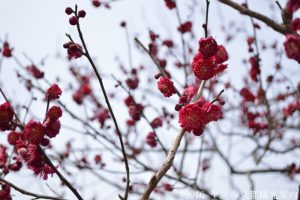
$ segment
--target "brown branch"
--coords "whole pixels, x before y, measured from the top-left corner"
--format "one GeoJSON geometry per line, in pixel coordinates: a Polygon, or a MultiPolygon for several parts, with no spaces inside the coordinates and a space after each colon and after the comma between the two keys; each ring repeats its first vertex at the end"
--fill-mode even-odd
{"type": "Polygon", "coordinates": [[[168,153],[168,155],[162,166],[159,169],[151,178],[147,186],[140,199],[142,200],[146,200],[149,199],[151,192],[154,190],[158,183],[171,167],[176,154],[177,150],[179,147],[181,141],[185,133],[185,129],[181,129],[178,134],[171,148],[168,153]]]}
{"type": "MultiPolygon", "coordinates": [[[[152,191],[154,190],[158,183],[171,167],[176,154],[179,147],[181,141],[185,133],[185,129],[181,129],[176,137],[176,138],[171,148],[168,152],[168,154],[166,159],[163,164],[159,169],[152,177],[149,182],[141,198],[139,199],[144,200],[150,199],[149,198],[149,197],[152,191]]],[[[196,97],[198,97],[193,100],[194,103],[202,94],[202,90],[203,92],[204,86],[206,81],[202,80],[200,84],[196,97]]]]}
{"type": "MultiPolygon", "coordinates": [[[[183,66],[185,77],[185,85],[184,83],[185,87],[187,85],[188,77],[188,73],[187,69],[188,65],[187,61],[186,46],[184,38],[184,33],[180,32],[180,36],[182,48],[183,63],[184,62],[183,66]]],[[[179,10],[178,5],[176,0],[175,0],[176,6],[175,8],[177,19],[180,27],[182,25],[182,21],[179,10]]]]}
{"type": "MultiPolygon", "coordinates": [[[[186,131],[183,129],[181,129],[176,137],[176,138],[171,148],[168,153],[167,157],[163,164],[155,174],[153,175],[148,184],[140,199],[145,200],[149,199],[151,192],[154,190],[158,183],[171,167],[173,163],[175,156],[180,145],[182,139],[186,131]]],[[[193,102],[197,101],[200,97],[202,94],[206,81],[202,80],[199,86],[197,93],[192,101],[193,102]]],[[[205,33],[205,37],[209,36],[208,35],[207,26],[208,28],[208,14],[210,1],[206,0],[206,16],[204,29],[205,33]]],[[[136,41],[150,56],[158,67],[160,66],[156,64],[156,63],[150,51],[147,51],[147,50],[141,42],[137,39],[136,40],[136,41]]]]}
{"type": "Polygon", "coordinates": [[[276,22],[268,17],[257,12],[253,11],[249,9],[244,6],[232,1],[233,0],[220,0],[218,1],[229,6],[238,11],[242,14],[249,16],[261,21],[274,30],[284,35],[290,32],[285,26],[276,22]]]}
{"type": "MultiPolygon", "coordinates": [[[[88,60],[92,67],[95,73],[101,88],[103,94],[108,108],[117,132],[120,144],[125,165],[126,173],[126,188],[125,192],[124,197],[118,196],[122,199],[126,200],[128,197],[129,188],[130,180],[129,166],[127,156],[126,154],[121,132],[118,125],[116,118],[111,106],[105,87],[102,79],[93,60],[90,55],[87,47],[81,30],[79,20],[76,26],[79,36],[85,51],[84,55],[88,60]]],[[[75,16],[79,19],[77,11],[77,5],[75,5],[75,16]]]]}
{"type": "MultiPolygon", "coordinates": [[[[44,151],[40,146],[37,146],[38,148],[45,158],[47,163],[51,168],[59,177],[62,182],[68,187],[79,200],[83,200],[83,199],[77,191],[68,181],[57,169],[53,164],[44,151]]],[[[22,124],[22,123],[15,112],[14,113],[15,117],[17,121],[17,126],[18,124],[19,128],[23,130],[24,128],[24,124],[22,124]]],[[[0,87],[0,92],[7,102],[9,102],[9,101],[4,92],[3,92],[1,88],[0,87]]],[[[47,106],[48,107],[49,107],[48,103],[47,106]]]]}
{"type": "Polygon", "coordinates": [[[60,200],[64,200],[63,198],[55,197],[54,197],[43,195],[38,194],[27,191],[21,188],[6,180],[2,178],[0,178],[0,183],[4,183],[8,185],[17,191],[25,195],[35,197],[37,199],[45,199],[60,200]]]}
{"type": "Polygon", "coordinates": [[[43,155],[47,164],[51,167],[51,168],[58,176],[63,183],[64,184],[70,189],[77,198],[77,199],[82,200],[83,200],[83,199],[76,189],[75,189],[72,185],[58,170],[54,165],[52,162],[41,147],[39,145],[38,148],[43,155]]]}

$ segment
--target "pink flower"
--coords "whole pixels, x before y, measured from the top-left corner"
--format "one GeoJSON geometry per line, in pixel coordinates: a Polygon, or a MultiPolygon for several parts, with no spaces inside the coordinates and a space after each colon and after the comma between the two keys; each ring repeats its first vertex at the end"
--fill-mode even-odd
{"type": "Polygon", "coordinates": [[[47,114],[47,118],[48,116],[50,120],[55,120],[59,119],[62,115],[62,111],[60,107],[56,106],[52,106],[48,111],[47,114]]]}
{"type": "Polygon", "coordinates": [[[67,49],[67,51],[69,58],[75,58],[75,59],[79,58],[83,55],[83,51],[81,46],[78,44],[73,42],[70,42],[66,43],[62,46],[67,49]]]}
{"type": "Polygon", "coordinates": [[[209,58],[204,58],[202,54],[199,51],[195,56],[192,63],[193,71],[196,77],[200,80],[207,80],[211,78],[216,75],[215,72],[216,63],[213,59],[209,58]]]}
{"type": "Polygon", "coordinates": [[[244,99],[244,101],[254,102],[256,98],[254,94],[247,88],[244,88],[240,90],[240,94],[244,99]]]}
{"type": "Polygon", "coordinates": [[[137,78],[128,78],[127,80],[126,78],[126,83],[129,88],[133,90],[137,88],[139,83],[139,79],[137,78]]]}
{"type": "Polygon", "coordinates": [[[258,81],[258,76],[260,75],[260,71],[258,59],[256,56],[254,56],[250,58],[249,61],[251,65],[250,74],[251,79],[256,82],[258,81]]]}
{"type": "Polygon", "coordinates": [[[163,183],[163,187],[166,191],[170,191],[171,192],[173,190],[173,186],[168,183],[163,183]]]}
{"type": "Polygon", "coordinates": [[[199,50],[204,57],[208,58],[214,55],[217,51],[218,47],[217,42],[213,39],[215,38],[209,37],[207,38],[201,38],[199,41],[199,50]]]}
{"type": "Polygon", "coordinates": [[[149,132],[147,136],[146,137],[146,143],[152,148],[156,147],[157,146],[156,135],[154,132],[149,132]]]}
{"type": "Polygon", "coordinates": [[[227,67],[227,65],[222,63],[228,60],[228,54],[225,48],[221,45],[217,45],[216,41],[211,37],[208,38],[201,38],[199,41],[199,47],[198,51],[194,57],[193,59],[192,66],[193,71],[196,77],[200,80],[208,80],[220,73],[222,73],[227,67]]]}
{"type": "Polygon", "coordinates": [[[144,107],[140,104],[133,104],[135,105],[131,105],[127,108],[129,109],[129,114],[134,121],[139,121],[143,113],[143,111],[144,107]]]}
{"type": "Polygon", "coordinates": [[[174,86],[172,81],[168,78],[161,77],[157,83],[157,86],[158,88],[165,97],[169,97],[173,95],[174,94],[176,94],[176,90],[174,86]]]}
{"type": "Polygon", "coordinates": [[[151,125],[154,129],[160,127],[162,127],[163,124],[161,118],[157,117],[158,118],[153,119],[150,124],[151,124],[151,125]]]}
{"type": "Polygon", "coordinates": [[[49,173],[52,177],[54,173],[54,172],[50,166],[46,164],[45,164],[41,167],[37,167],[29,166],[28,168],[32,170],[34,173],[36,175],[40,177],[44,180],[47,180],[48,178],[49,173]]]}
{"type": "Polygon", "coordinates": [[[26,67],[27,71],[32,74],[32,76],[36,78],[36,79],[40,79],[44,77],[44,72],[40,71],[36,66],[32,64],[32,65],[26,67]]]}
{"type": "Polygon", "coordinates": [[[192,26],[192,22],[190,21],[188,21],[182,24],[178,27],[178,31],[182,33],[191,32],[192,26]]]}
{"type": "Polygon", "coordinates": [[[221,107],[210,103],[202,99],[199,99],[196,103],[192,103],[185,106],[179,110],[179,121],[180,125],[184,130],[189,132],[193,132],[194,135],[198,136],[202,135],[204,129],[206,125],[212,121],[216,121],[222,118],[222,114],[221,107]]]}
{"type": "Polygon", "coordinates": [[[9,43],[5,41],[3,44],[2,53],[3,56],[8,58],[11,57],[12,57],[12,53],[13,49],[11,48],[10,47],[9,43]]]}
{"type": "Polygon", "coordinates": [[[193,132],[196,135],[200,136],[203,132],[206,120],[205,119],[205,114],[204,110],[197,104],[193,103],[185,106],[179,111],[179,120],[180,126],[189,132],[193,132]]]}
{"type": "Polygon", "coordinates": [[[6,184],[2,184],[1,186],[0,195],[0,199],[5,200],[12,200],[12,198],[10,194],[10,186],[6,184]]]}
{"type": "Polygon", "coordinates": [[[293,20],[292,23],[292,30],[295,32],[299,30],[300,30],[300,18],[297,18],[293,20]]]}
{"type": "Polygon", "coordinates": [[[176,7],[176,4],[174,0],[165,0],[165,3],[166,5],[170,10],[176,7]]]}
{"type": "Polygon", "coordinates": [[[12,132],[9,132],[7,139],[9,144],[14,145],[16,144],[16,141],[20,139],[20,140],[24,139],[24,137],[23,133],[19,133],[14,131],[10,131],[12,132]]]}
{"type": "Polygon", "coordinates": [[[222,111],[220,106],[213,104],[212,104],[209,102],[205,102],[202,107],[202,108],[206,113],[206,117],[204,118],[208,121],[205,123],[208,123],[212,121],[216,121],[222,118],[222,111]]]}
{"type": "Polygon", "coordinates": [[[42,139],[45,135],[45,131],[44,126],[39,122],[30,120],[25,126],[25,130],[24,131],[25,137],[30,143],[38,145],[41,141],[42,139]]]}
{"type": "Polygon", "coordinates": [[[44,122],[45,132],[46,130],[46,135],[51,138],[55,137],[60,131],[61,125],[60,121],[58,119],[56,120],[50,120],[49,118],[44,122]]]}
{"type": "Polygon", "coordinates": [[[286,10],[288,13],[292,13],[296,11],[300,8],[300,1],[298,0],[288,0],[287,4],[286,5],[286,10]]]}
{"type": "Polygon", "coordinates": [[[198,89],[196,88],[198,87],[192,86],[185,88],[183,91],[181,96],[179,100],[179,104],[183,105],[189,103],[196,94],[198,89]]]}
{"type": "Polygon", "coordinates": [[[4,167],[5,167],[7,161],[7,157],[6,148],[4,145],[0,145],[0,169],[4,167]]]}
{"type": "Polygon", "coordinates": [[[286,37],[286,41],[284,43],[285,50],[288,58],[296,60],[298,62],[300,62],[300,37],[299,35],[289,34],[286,37]]]}
{"type": "Polygon", "coordinates": [[[103,128],[106,121],[106,120],[110,118],[110,114],[108,110],[104,108],[100,109],[96,112],[94,119],[95,117],[99,122],[101,126],[101,128],[103,128]]]}
{"type": "Polygon", "coordinates": [[[10,124],[12,121],[14,116],[14,112],[12,108],[8,102],[6,102],[0,105],[0,130],[2,131],[9,130],[10,128],[10,124]]]}
{"type": "Polygon", "coordinates": [[[62,91],[58,85],[54,83],[54,85],[53,83],[47,91],[46,96],[47,94],[47,100],[49,97],[49,101],[50,100],[58,99],[62,93],[62,91]]]}
{"type": "Polygon", "coordinates": [[[98,7],[102,4],[101,3],[99,0],[92,0],[92,2],[93,6],[98,7]]]}

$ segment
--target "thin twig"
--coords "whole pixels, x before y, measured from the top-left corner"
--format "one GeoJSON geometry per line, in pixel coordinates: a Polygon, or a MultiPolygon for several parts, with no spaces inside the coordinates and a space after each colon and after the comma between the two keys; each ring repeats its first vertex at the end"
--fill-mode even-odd
{"type": "MultiPolygon", "coordinates": [[[[163,77],[168,77],[168,76],[165,71],[160,65],[157,59],[158,58],[156,58],[152,55],[151,51],[147,49],[143,43],[137,38],[135,38],[136,43],[148,54],[153,61],[155,65],[156,65],[163,77]]],[[[178,89],[174,86],[176,91],[176,94],[180,97],[181,95],[178,89]]]]}
{"type": "MultiPolygon", "coordinates": [[[[90,63],[95,73],[97,78],[100,85],[101,90],[103,94],[111,116],[116,129],[121,147],[125,165],[126,173],[126,188],[125,192],[124,197],[118,196],[122,199],[124,199],[126,200],[128,197],[129,188],[130,180],[129,166],[127,156],[125,150],[124,143],[122,137],[121,131],[120,130],[114,113],[111,106],[105,87],[102,79],[93,60],[90,55],[84,39],[83,34],[80,27],[80,23],[78,22],[76,27],[85,52],[84,55],[88,60],[90,63]]],[[[79,19],[77,11],[77,5],[75,5],[75,16],[79,19]]]]}
{"type": "Polygon", "coordinates": [[[249,9],[244,6],[232,1],[233,0],[220,0],[218,1],[229,6],[235,9],[241,13],[242,14],[250,16],[265,23],[266,25],[270,27],[274,30],[280,33],[285,35],[285,34],[289,33],[289,31],[285,26],[278,23],[268,17],[257,12],[253,11],[249,9]]]}
{"type": "Polygon", "coordinates": [[[57,174],[60,179],[73,193],[77,198],[77,199],[82,200],[83,200],[83,199],[76,189],[72,186],[72,185],[58,170],[54,165],[52,162],[40,146],[38,146],[38,148],[43,155],[47,164],[51,167],[52,170],[57,174]]]}
{"type": "MultiPolygon", "coordinates": [[[[187,66],[189,64],[187,64],[186,47],[184,37],[184,33],[180,32],[180,36],[182,48],[183,63],[183,67],[185,76],[185,82],[184,86],[188,85],[187,84],[188,76],[187,66]]],[[[182,25],[182,22],[178,6],[177,1],[175,0],[176,5],[175,9],[177,18],[179,25],[182,25]]]]}
{"type": "Polygon", "coordinates": [[[0,177],[0,182],[3,183],[7,184],[8,185],[17,191],[25,195],[34,197],[38,199],[44,199],[61,200],[65,200],[65,199],[57,197],[54,197],[43,195],[38,194],[27,191],[21,188],[6,180],[0,177]]]}
{"type": "MultiPolygon", "coordinates": [[[[40,146],[38,146],[38,147],[40,151],[44,156],[48,165],[49,165],[54,172],[58,175],[60,179],[73,193],[79,200],[83,200],[83,199],[77,191],[68,181],[57,169],[53,164],[49,158],[48,158],[46,154],[40,146]]],[[[14,115],[17,121],[17,125],[21,128],[19,129],[24,129],[24,123],[23,125],[19,118],[14,111],[14,115]]],[[[9,102],[9,101],[5,94],[0,87],[0,92],[7,102],[9,102]]]]}

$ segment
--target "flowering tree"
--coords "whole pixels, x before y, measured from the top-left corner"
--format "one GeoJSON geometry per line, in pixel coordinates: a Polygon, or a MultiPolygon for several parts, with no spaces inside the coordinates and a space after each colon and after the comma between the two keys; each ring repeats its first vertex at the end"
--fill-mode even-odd
{"type": "MultiPolygon", "coordinates": [[[[1,133],[0,156],[0,199],[6,200],[15,199],[17,193],[36,199],[106,199],[106,191],[114,191],[113,199],[183,199],[245,199],[245,190],[254,191],[261,189],[261,184],[270,184],[273,188],[274,176],[281,178],[295,193],[258,194],[251,194],[250,199],[297,199],[297,176],[300,172],[297,154],[300,147],[299,138],[300,84],[298,75],[300,59],[300,18],[295,17],[300,6],[299,0],[291,0],[281,3],[277,1],[268,3],[275,14],[280,13],[280,20],[275,20],[264,13],[253,11],[250,2],[238,3],[232,0],[204,1],[198,2],[193,0],[180,4],[174,0],[161,0],[166,12],[170,12],[178,23],[175,38],[167,37],[154,30],[138,30],[149,34],[144,38],[132,32],[128,25],[131,21],[120,21],[120,27],[126,36],[128,48],[128,65],[117,59],[118,72],[112,75],[101,72],[101,62],[97,62],[88,44],[83,26],[89,14],[78,5],[65,8],[65,13],[69,18],[69,25],[76,30],[76,34],[67,33],[63,46],[65,56],[56,58],[67,61],[69,76],[58,74],[60,78],[49,80],[41,65],[37,64],[26,55],[28,63],[23,63],[17,55],[18,48],[12,48],[13,41],[6,38],[1,39],[1,68],[5,66],[5,61],[12,60],[17,67],[15,76],[30,98],[29,103],[16,101],[10,90],[10,84],[1,81],[0,129],[1,133]],[[238,11],[241,18],[249,19],[251,27],[233,23],[222,23],[221,32],[210,29],[211,10],[218,7],[229,7],[231,12],[238,11]],[[46,186],[47,192],[39,192],[20,183],[17,178],[30,171],[30,177],[45,186],[45,181],[54,180],[46,186]],[[236,41],[245,42],[246,54],[232,52],[229,46],[236,41]],[[272,34],[278,34],[274,41],[269,42],[266,35],[260,36],[262,29],[267,29],[272,34]],[[246,68],[247,73],[226,74],[227,70],[240,67],[246,68]],[[198,6],[202,8],[204,17],[200,24],[195,18],[198,6]],[[150,60],[136,64],[134,53],[150,60]],[[237,55],[244,60],[240,66],[231,66],[237,55]],[[183,19],[180,6],[188,8],[188,15],[183,19]],[[201,27],[202,35],[197,34],[196,27],[201,27]],[[93,187],[82,181],[85,176],[93,187]],[[233,80],[242,77],[238,84],[233,80]],[[37,110],[32,104],[39,105],[37,110]],[[65,136],[66,131],[73,133],[65,136]],[[233,193],[221,193],[225,190],[233,193]],[[271,178],[264,178],[271,173],[271,178]]],[[[118,1],[106,1],[92,0],[93,8],[111,10],[118,1]]]]}

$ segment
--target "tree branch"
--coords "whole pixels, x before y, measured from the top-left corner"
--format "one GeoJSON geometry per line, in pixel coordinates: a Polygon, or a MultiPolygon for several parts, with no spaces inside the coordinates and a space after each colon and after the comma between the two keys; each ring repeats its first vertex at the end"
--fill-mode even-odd
{"type": "Polygon", "coordinates": [[[45,199],[60,200],[64,200],[63,198],[55,197],[54,197],[43,195],[38,194],[27,191],[21,188],[20,188],[12,183],[0,177],[0,183],[4,183],[8,185],[17,191],[25,195],[34,197],[38,199],[45,199]]]}
{"type": "MultiPolygon", "coordinates": [[[[121,147],[123,157],[125,165],[126,173],[126,188],[125,192],[124,197],[118,196],[122,199],[126,199],[125,200],[128,198],[129,187],[130,179],[129,166],[127,156],[125,150],[124,143],[122,137],[121,131],[120,130],[114,113],[111,106],[103,81],[101,77],[93,60],[90,55],[83,36],[80,26],[79,22],[78,22],[76,27],[81,41],[84,48],[84,55],[88,60],[92,67],[95,73],[101,88],[103,94],[108,108],[117,132],[119,140],[121,147]]],[[[75,16],[79,19],[77,11],[77,5],[75,5],[75,16]]]]}
{"type": "Polygon", "coordinates": [[[238,11],[242,14],[247,15],[263,22],[274,30],[284,35],[290,32],[285,26],[276,22],[268,17],[257,12],[251,10],[244,6],[232,1],[233,0],[220,0],[218,1],[229,6],[238,11]]]}

